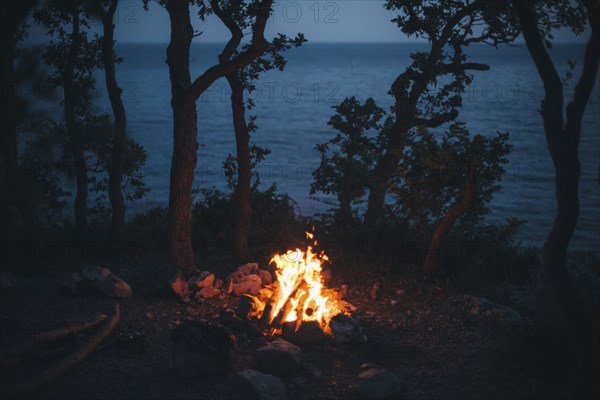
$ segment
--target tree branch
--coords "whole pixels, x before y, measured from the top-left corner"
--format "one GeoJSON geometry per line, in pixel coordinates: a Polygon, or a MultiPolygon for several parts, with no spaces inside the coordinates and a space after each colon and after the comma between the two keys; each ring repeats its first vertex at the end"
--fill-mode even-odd
{"type": "Polygon", "coordinates": [[[418,28],[422,30],[429,35],[429,37],[432,43],[437,43],[438,39],[431,25],[429,25],[419,18],[412,8],[412,7],[407,5],[405,8],[410,17],[410,21],[418,28]]]}
{"type": "Polygon", "coordinates": [[[548,128],[545,129],[548,145],[553,158],[556,153],[557,143],[559,136],[556,129],[562,130],[564,125],[563,114],[563,89],[562,82],[553,62],[548,53],[541,35],[538,29],[538,18],[533,10],[531,2],[521,1],[516,1],[515,5],[523,36],[529,51],[535,64],[539,74],[543,82],[546,94],[542,103],[542,113],[544,117],[544,125],[548,128]]]}
{"type": "Polygon", "coordinates": [[[224,64],[230,60],[238,47],[243,37],[243,32],[240,26],[235,21],[228,9],[224,11],[220,6],[218,0],[211,0],[210,3],[214,13],[225,25],[229,30],[232,36],[219,56],[219,63],[224,64]]]}
{"type": "Polygon", "coordinates": [[[585,3],[589,22],[592,30],[591,35],[586,46],[583,69],[575,90],[573,98],[567,107],[567,127],[566,131],[575,135],[572,139],[578,143],[581,129],[569,129],[574,124],[580,124],[585,110],[587,106],[596,81],[600,58],[600,7],[598,1],[588,0],[585,3]]]}
{"type": "Polygon", "coordinates": [[[24,397],[28,394],[51,382],[66,372],[70,368],[79,363],[95,350],[112,332],[117,325],[120,319],[120,310],[118,302],[115,306],[115,311],[112,317],[92,339],[89,343],[84,346],[55,365],[35,376],[25,381],[14,384],[4,388],[5,394],[10,397],[24,397]]]}
{"type": "Polygon", "coordinates": [[[269,48],[269,44],[264,35],[266,24],[271,12],[272,0],[264,0],[261,4],[257,15],[253,30],[252,44],[247,49],[225,63],[220,63],[211,67],[207,71],[197,78],[187,90],[184,95],[185,100],[195,102],[198,97],[215,81],[220,78],[230,74],[246,66],[266,52],[269,48]]]}
{"type": "Polygon", "coordinates": [[[430,128],[435,128],[440,126],[457,118],[459,113],[458,110],[452,110],[452,111],[445,113],[438,114],[428,119],[414,118],[414,126],[422,126],[430,128]]]}
{"type": "Polygon", "coordinates": [[[486,71],[490,70],[490,66],[486,64],[480,63],[468,63],[456,64],[450,63],[452,64],[441,64],[440,67],[439,74],[444,74],[457,73],[469,70],[486,71]]]}

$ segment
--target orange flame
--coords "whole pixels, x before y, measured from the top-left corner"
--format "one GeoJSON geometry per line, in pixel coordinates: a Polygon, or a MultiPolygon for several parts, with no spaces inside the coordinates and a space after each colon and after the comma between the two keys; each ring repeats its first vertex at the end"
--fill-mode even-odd
{"type": "MultiPolygon", "coordinates": [[[[332,290],[325,289],[322,274],[322,263],[329,260],[324,252],[315,253],[312,246],[308,246],[306,252],[299,249],[291,250],[284,254],[275,254],[270,261],[275,264],[277,268],[275,272],[279,286],[268,320],[270,324],[278,315],[282,322],[297,322],[296,329],[298,329],[302,322],[311,321],[317,321],[325,333],[330,334],[329,322],[334,316],[342,311],[338,305],[338,294],[332,290]]],[[[306,232],[307,238],[313,240],[314,236],[311,232],[306,232]]],[[[313,245],[317,245],[316,239],[313,245]]]]}

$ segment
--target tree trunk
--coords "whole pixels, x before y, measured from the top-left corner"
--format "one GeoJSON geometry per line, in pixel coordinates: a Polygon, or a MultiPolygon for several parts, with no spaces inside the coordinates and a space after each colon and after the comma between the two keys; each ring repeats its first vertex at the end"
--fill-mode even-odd
{"type": "Polygon", "coordinates": [[[467,172],[467,177],[465,187],[463,191],[463,197],[451,207],[441,221],[437,224],[432,237],[429,243],[428,249],[424,264],[424,271],[426,280],[431,281],[433,278],[439,266],[439,258],[442,245],[446,236],[456,221],[467,213],[472,208],[474,201],[474,181],[473,172],[470,167],[467,172]]]}
{"type": "Polygon", "coordinates": [[[1,3],[0,22],[1,36],[0,51],[1,59],[0,74],[2,98],[2,106],[0,110],[0,169],[2,176],[0,180],[1,189],[0,207],[3,225],[10,220],[17,222],[18,219],[27,220],[27,211],[23,210],[18,199],[19,185],[19,169],[17,143],[17,131],[14,106],[16,102],[16,84],[14,74],[14,67],[16,40],[15,35],[31,9],[37,4],[37,0],[24,0],[20,2],[6,1],[1,3]]]}
{"type": "Polygon", "coordinates": [[[405,133],[392,133],[389,138],[388,147],[385,152],[378,160],[375,167],[371,184],[369,190],[367,209],[365,213],[365,224],[370,227],[376,227],[381,225],[384,220],[385,215],[385,197],[387,193],[389,182],[401,158],[405,133]]]}
{"type": "Polygon", "coordinates": [[[191,237],[192,207],[192,188],[194,171],[196,166],[198,145],[196,137],[197,129],[196,101],[200,95],[218,79],[232,74],[245,67],[269,49],[269,44],[264,37],[264,31],[272,6],[272,0],[265,0],[258,5],[258,10],[253,29],[251,45],[235,57],[225,62],[212,66],[192,82],[189,71],[189,57],[191,41],[194,36],[189,14],[189,1],[169,0],[166,4],[171,24],[171,37],[167,52],[167,62],[169,66],[172,94],[172,104],[174,119],[174,144],[171,168],[168,225],[170,256],[172,261],[184,275],[188,275],[194,267],[194,256],[191,237]]]}
{"type": "Polygon", "coordinates": [[[352,214],[351,205],[352,168],[357,148],[357,142],[360,132],[351,132],[349,135],[349,141],[348,148],[346,152],[346,158],[344,165],[341,185],[338,197],[338,200],[340,204],[340,215],[342,223],[345,224],[349,222],[352,214]]]}
{"type": "Polygon", "coordinates": [[[168,237],[171,262],[186,276],[192,272],[194,267],[194,255],[191,238],[192,208],[192,194],[193,176],[197,161],[197,115],[195,101],[185,94],[186,89],[191,85],[191,79],[189,71],[189,56],[193,30],[190,20],[189,11],[189,5],[187,1],[168,1],[167,6],[171,24],[171,36],[169,45],[167,49],[167,63],[169,67],[172,96],[171,104],[173,111],[174,124],[173,129],[173,152],[171,165],[168,222],[168,237]]]}
{"type": "Polygon", "coordinates": [[[249,132],[245,117],[244,95],[243,91],[244,87],[236,72],[227,76],[227,79],[232,90],[231,102],[233,115],[234,128],[236,140],[236,149],[238,172],[237,182],[234,197],[234,234],[233,238],[234,252],[235,259],[239,262],[244,262],[248,261],[248,242],[251,225],[251,165],[249,143],[249,132]]]}
{"type": "Polygon", "coordinates": [[[568,246],[576,226],[579,214],[579,202],[578,195],[580,174],[579,143],[581,132],[581,122],[597,77],[600,53],[600,38],[599,3],[593,0],[585,2],[592,32],[586,47],[583,70],[576,87],[573,99],[567,108],[566,124],[563,119],[563,111],[564,99],[561,81],[553,62],[546,49],[538,29],[536,16],[529,3],[518,3],[517,10],[526,44],[544,84],[545,93],[541,109],[547,144],[555,166],[555,189],[557,201],[557,214],[551,231],[544,245],[544,261],[546,273],[550,280],[557,298],[572,329],[582,360],[586,360],[584,370],[596,378],[592,378],[597,393],[597,376],[597,342],[594,338],[591,323],[585,313],[584,303],[579,296],[568,272],[567,259],[568,246]]]}
{"type": "Polygon", "coordinates": [[[80,50],[80,29],[79,10],[75,7],[72,8],[73,28],[67,62],[63,78],[64,98],[64,115],[65,123],[70,143],[70,148],[74,164],[74,170],[77,188],[76,189],[76,196],[74,204],[75,218],[77,229],[81,238],[85,238],[87,231],[87,213],[88,181],[84,150],[84,141],[82,135],[81,129],[77,126],[75,112],[77,97],[81,89],[77,82],[73,82],[74,76],[74,71],[77,60],[77,56],[80,50]]]}
{"type": "Polygon", "coordinates": [[[102,19],[104,31],[102,52],[105,74],[107,90],[114,116],[113,148],[112,149],[112,164],[109,171],[108,192],[112,210],[112,215],[111,232],[114,240],[121,241],[123,235],[125,220],[125,202],[121,187],[124,166],[127,141],[126,132],[126,115],[124,105],[121,96],[122,91],[117,84],[114,60],[114,30],[113,17],[118,5],[118,0],[112,0],[109,10],[102,15],[102,19]]]}

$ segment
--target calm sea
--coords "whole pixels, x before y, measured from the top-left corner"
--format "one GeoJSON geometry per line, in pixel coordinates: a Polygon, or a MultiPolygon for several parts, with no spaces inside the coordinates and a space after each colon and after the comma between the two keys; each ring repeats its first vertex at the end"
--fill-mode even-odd
{"type": "MultiPolygon", "coordinates": [[[[319,158],[314,145],[328,140],[336,133],[326,124],[333,112],[331,107],[350,95],[363,100],[371,96],[387,109],[393,102],[387,92],[394,79],[410,62],[409,53],[427,48],[418,44],[308,44],[287,53],[288,64],[284,72],[272,71],[261,78],[253,95],[256,107],[251,113],[258,116],[258,129],[251,138],[254,143],[270,148],[272,152],[261,166],[261,178],[264,186],[276,183],[280,191],[288,193],[297,203],[299,213],[309,214],[325,210],[326,205],[309,197],[309,187],[319,158]]],[[[459,117],[473,133],[492,135],[497,131],[508,131],[514,148],[502,183],[503,189],[492,202],[490,221],[501,222],[510,217],[517,217],[528,221],[519,234],[525,244],[540,246],[550,229],[555,212],[552,163],[546,147],[539,110],[543,90],[541,82],[525,48],[521,46],[497,50],[486,46],[468,49],[472,61],[489,63],[491,71],[474,73],[474,80],[464,97],[464,105],[459,117]]],[[[128,121],[128,134],[143,144],[148,152],[148,160],[144,170],[147,185],[152,189],[147,198],[130,208],[138,210],[167,203],[169,172],[172,147],[172,122],[168,69],[165,63],[166,44],[119,45],[117,51],[125,60],[117,69],[118,79],[124,90],[128,121]]],[[[198,101],[200,148],[195,181],[195,187],[227,189],[222,171],[222,164],[227,155],[236,153],[227,82],[221,78],[198,101]]],[[[581,187],[581,215],[571,248],[596,248],[600,240],[600,191],[598,183],[600,152],[600,100],[597,84],[585,115],[581,145],[582,170],[581,187]]],[[[215,62],[222,44],[193,45],[190,70],[195,77],[215,62]]],[[[568,69],[567,59],[576,61],[575,78],[582,64],[583,47],[578,45],[557,45],[551,53],[563,77],[568,69]]],[[[566,97],[571,98],[575,80],[568,82],[566,97]]],[[[108,108],[106,96],[100,96],[99,109],[108,108]]]]}

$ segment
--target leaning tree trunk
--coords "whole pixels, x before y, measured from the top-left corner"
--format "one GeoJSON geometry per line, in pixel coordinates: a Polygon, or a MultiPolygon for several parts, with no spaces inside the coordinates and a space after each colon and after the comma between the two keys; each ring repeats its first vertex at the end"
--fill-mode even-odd
{"type": "MultiPolygon", "coordinates": [[[[557,214],[551,231],[544,245],[544,259],[545,269],[558,300],[571,327],[577,343],[582,360],[586,360],[592,364],[584,367],[585,371],[593,373],[597,368],[597,342],[594,338],[591,323],[585,313],[584,305],[569,275],[567,264],[567,252],[569,243],[575,230],[579,214],[579,201],[578,197],[580,173],[579,146],[581,131],[581,122],[597,78],[600,54],[600,7],[597,1],[589,0],[585,3],[592,32],[586,47],[583,70],[575,90],[573,99],[567,107],[566,122],[563,117],[564,96],[561,79],[546,49],[542,38],[538,30],[536,16],[529,3],[516,3],[524,39],[544,85],[545,94],[541,109],[547,144],[555,166],[555,189],[557,201],[557,214]]],[[[597,392],[597,380],[593,378],[594,383],[597,392]]]]}
{"type": "Polygon", "coordinates": [[[237,182],[234,197],[235,204],[234,209],[234,234],[233,238],[234,252],[235,259],[239,262],[244,262],[248,261],[248,242],[251,225],[251,166],[249,142],[249,130],[246,122],[244,100],[243,95],[244,87],[236,72],[227,76],[227,79],[232,90],[231,102],[233,115],[234,128],[236,140],[236,149],[238,172],[237,182]]]}
{"type": "Polygon", "coordinates": [[[80,237],[85,237],[87,229],[87,213],[88,181],[84,150],[84,141],[82,135],[81,129],[77,126],[75,114],[75,108],[80,88],[74,80],[74,72],[77,56],[80,50],[80,29],[79,10],[74,7],[72,11],[73,27],[65,71],[63,76],[64,94],[64,115],[66,128],[69,138],[69,144],[74,163],[74,172],[77,186],[74,206],[76,226],[80,237]]]}
{"type": "Polygon", "coordinates": [[[169,67],[172,96],[171,104],[173,111],[174,124],[173,129],[173,152],[171,165],[168,222],[168,238],[171,262],[185,275],[189,275],[194,269],[194,255],[191,238],[192,208],[192,192],[193,176],[197,161],[197,115],[195,101],[188,96],[184,96],[186,89],[192,84],[189,69],[189,59],[190,47],[193,35],[193,30],[189,15],[189,5],[187,1],[168,1],[167,6],[171,23],[171,34],[170,43],[167,49],[167,63],[169,67]]]}
{"type": "Polygon", "coordinates": [[[446,236],[456,221],[463,216],[473,207],[474,199],[474,181],[473,172],[470,167],[467,173],[467,177],[465,187],[463,191],[463,197],[451,207],[441,221],[437,224],[432,237],[429,243],[427,254],[424,263],[424,272],[426,280],[431,281],[433,278],[439,266],[439,258],[442,245],[446,236]]]}
{"type": "Polygon", "coordinates": [[[112,164],[109,172],[108,189],[109,199],[111,203],[112,211],[112,215],[111,232],[114,240],[120,241],[123,235],[125,220],[125,203],[123,194],[121,188],[127,142],[126,131],[126,115],[124,105],[121,96],[122,91],[117,84],[114,57],[114,28],[113,17],[118,5],[118,0],[112,0],[109,10],[102,15],[102,19],[104,31],[102,52],[105,74],[107,90],[114,116],[113,148],[112,149],[112,164]]]}

